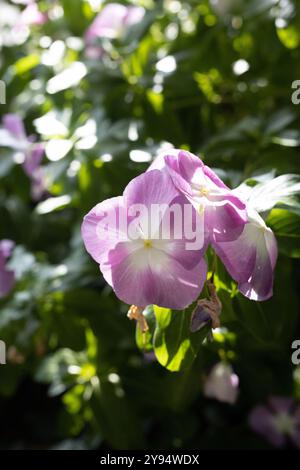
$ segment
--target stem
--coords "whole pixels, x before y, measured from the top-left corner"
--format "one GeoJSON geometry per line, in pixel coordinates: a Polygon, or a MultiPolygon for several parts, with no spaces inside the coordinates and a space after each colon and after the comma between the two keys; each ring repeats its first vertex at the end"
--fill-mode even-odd
{"type": "Polygon", "coordinates": [[[217,269],[217,256],[215,252],[213,252],[212,268],[212,272],[210,281],[213,282],[214,278],[214,274],[216,273],[217,269]]]}

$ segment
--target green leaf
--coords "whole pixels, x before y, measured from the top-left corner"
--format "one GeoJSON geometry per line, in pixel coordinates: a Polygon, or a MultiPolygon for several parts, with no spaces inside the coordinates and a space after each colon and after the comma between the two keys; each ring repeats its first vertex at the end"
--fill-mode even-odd
{"type": "Polygon", "coordinates": [[[294,336],[298,316],[297,297],[293,287],[293,277],[292,262],[280,256],[275,271],[274,290],[274,294],[268,301],[260,302],[251,301],[240,294],[233,299],[233,307],[236,318],[236,325],[232,324],[232,328],[238,335],[239,349],[247,350],[254,349],[274,351],[281,351],[282,347],[285,355],[290,345],[291,341],[294,336]]]}
{"type": "Polygon", "coordinates": [[[113,384],[106,381],[101,381],[99,388],[95,387],[93,395],[91,396],[90,403],[94,417],[100,430],[102,435],[111,443],[112,447],[125,449],[132,448],[143,448],[144,441],[143,433],[141,429],[140,421],[136,413],[134,406],[134,401],[130,402],[128,398],[123,394],[118,393],[118,388],[113,384]]]}
{"type": "Polygon", "coordinates": [[[29,71],[37,66],[40,62],[40,58],[39,58],[38,54],[33,53],[25,57],[23,57],[16,62],[14,66],[17,75],[21,75],[29,71]]]}
{"type": "Polygon", "coordinates": [[[268,225],[270,226],[277,235],[295,238],[300,238],[300,216],[294,213],[287,210],[281,209],[273,209],[269,216],[267,220],[268,225]]]}
{"type": "Polygon", "coordinates": [[[267,220],[267,223],[274,232],[278,241],[279,251],[288,256],[294,258],[300,258],[300,216],[294,213],[287,210],[281,209],[273,209],[270,214],[267,220]]]}
{"type": "Polygon", "coordinates": [[[273,135],[278,132],[282,131],[284,129],[295,120],[295,112],[290,109],[283,109],[273,114],[268,121],[266,126],[265,133],[268,135],[273,135]]]}
{"type": "Polygon", "coordinates": [[[0,177],[2,178],[8,174],[11,170],[15,164],[14,161],[9,152],[2,154],[1,156],[0,161],[0,177]]]}
{"type": "Polygon", "coordinates": [[[156,327],[153,339],[154,349],[158,362],[170,371],[180,371],[191,366],[196,357],[201,345],[209,332],[208,326],[197,332],[191,334],[190,327],[190,320],[194,305],[182,311],[177,311],[154,306],[154,312],[156,319],[156,327]]]}

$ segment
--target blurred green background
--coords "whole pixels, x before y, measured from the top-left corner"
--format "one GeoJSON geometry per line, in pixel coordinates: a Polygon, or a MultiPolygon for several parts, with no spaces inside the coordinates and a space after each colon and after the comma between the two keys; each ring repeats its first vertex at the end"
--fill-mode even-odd
{"type": "MultiPolygon", "coordinates": [[[[152,337],[143,339],[125,315],[129,307],[119,302],[84,249],[80,234],[83,215],[101,200],[120,194],[131,179],[144,171],[158,152],[171,146],[187,149],[199,155],[233,188],[246,179],[253,181],[287,173],[300,173],[300,105],[292,104],[292,82],[300,78],[300,10],[297,0],[215,0],[208,1],[144,0],[120,3],[144,8],[143,18],[135,24],[119,28],[113,37],[98,37],[91,47],[85,33],[106,2],[94,0],[68,0],[38,1],[37,5],[45,20],[40,22],[18,19],[26,7],[23,3],[0,0],[0,77],[6,85],[6,104],[0,104],[0,114],[16,113],[24,120],[27,135],[35,134],[38,141],[45,144],[45,155],[42,161],[44,192],[39,201],[32,197],[31,180],[22,168],[19,152],[2,144],[0,151],[0,239],[13,239],[16,244],[10,263],[17,279],[14,289],[0,300],[0,338],[7,344],[7,364],[0,366],[0,428],[0,448],[25,449],[252,448],[269,448],[270,444],[251,430],[248,424],[249,411],[272,395],[300,398],[300,369],[291,364],[292,342],[299,338],[300,226],[300,205],[295,203],[292,211],[276,207],[269,216],[269,223],[277,235],[280,250],[273,299],[260,304],[249,301],[237,293],[235,285],[219,265],[219,295],[223,302],[222,329],[215,333],[213,342],[197,340],[198,353],[170,371],[154,358],[152,337]],[[203,396],[203,385],[211,367],[221,360],[228,360],[240,380],[238,401],[232,405],[203,396]]],[[[164,339],[182,343],[178,333],[178,319],[175,314],[164,339]]],[[[149,321],[155,321],[149,311],[149,321]]]]}

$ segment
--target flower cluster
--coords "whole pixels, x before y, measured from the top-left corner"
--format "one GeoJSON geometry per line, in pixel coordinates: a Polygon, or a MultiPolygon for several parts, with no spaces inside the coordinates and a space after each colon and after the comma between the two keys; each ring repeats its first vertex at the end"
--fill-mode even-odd
{"type": "Polygon", "coordinates": [[[109,199],[97,205],[85,216],[82,228],[82,235],[87,251],[99,264],[104,277],[122,301],[142,307],[153,304],[168,308],[181,309],[186,307],[198,298],[207,277],[207,267],[204,257],[207,247],[211,245],[224,264],[230,274],[237,283],[241,293],[252,300],[266,300],[272,295],[273,276],[277,255],[277,247],[275,237],[258,213],[247,204],[236,192],[229,189],[210,168],[205,165],[198,157],[186,151],[173,150],[158,156],[147,171],[130,182],[126,188],[122,196],[109,199]],[[159,207],[159,211],[153,211],[153,207],[159,207]]]}

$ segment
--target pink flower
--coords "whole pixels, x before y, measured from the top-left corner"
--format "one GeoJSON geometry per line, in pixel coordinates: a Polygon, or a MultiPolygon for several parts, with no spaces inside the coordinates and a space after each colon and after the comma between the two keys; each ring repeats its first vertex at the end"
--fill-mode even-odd
{"type": "Polygon", "coordinates": [[[256,406],[250,414],[249,419],[250,427],[257,433],[263,436],[273,445],[277,447],[282,447],[286,444],[288,439],[292,441],[297,448],[300,448],[300,409],[291,398],[271,397],[268,401],[268,406],[256,406]]]}
{"type": "Polygon", "coordinates": [[[7,261],[11,254],[14,247],[14,242],[10,240],[1,240],[0,243],[0,298],[6,296],[10,292],[14,285],[15,281],[15,277],[14,272],[10,270],[7,266],[7,261]]]}
{"type": "Polygon", "coordinates": [[[23,162],[22,164],[24,171],[31,180],[32,186],[32,194],[34,200],[39,200],[45,192],[45,186],[43,173],[41,163],[44,153],[44,147],[42,143],[34,142],[34,136],[27,137],[23,122],[19,116],[15,114],[7,114],[3,116],[3,126],[0,130],[0,146],[8,147],[12,149],[23,156],[23,162]]]}
{"type": "Polygon", "coordinates": [[[237,399],[238,393],[239,378],[233,371],[231,365],[223,362],[220,362],[213,367],[210,373],[205,382],[204,387],[204,394],[206,397],[213,398],[219,401],[224,402],[231,404],[235,403],[237,399]]]}
{"type": "Polygon", "coordinates": [[[48,21],[48,19],[47,15],[41,12],[38,7],[36,3],[34,1],[32,2],[28,2],[28,3],[26,7],[22,12],[20,16],[19,24],[17,25],[18,26],[42,25],[48,21]]]}
{"type": "MultiPolygon", "coordinates": [[[[201,291],[206,278],[206,266],[201,249],[186,249],[187,240],[184,234],[179,239],[174,236],[176,227],[171,223],[170,228],[170,236],[164,236],[163,226],[166,220],[170,220],[170,213],[175,206],[183,213],[185,201],[173,184],[171,179],[167,173],[154,170],[141,175],[131,181],[124,191],[123,196],[109,199],[97,205],[85,216],[82,228],[82,236],[87,250],[94,259],[99,263],[103,276],[121,300],[127,303],[142,307],[153,304],[168,308],[183,309],[196,299],[201,291]],[[148,215],[156,205],[163,205],[167,208],[157,217],[152,217],[149,225],[148,215]],[[137,216],[133,214],[131,209],[137,206],[146,209],[147,215],[142,212],[137,216]]],[[[196,214],[192,207],[188,204],[191,211],[188,221],[191,225],[196,214]]]]}
{"type": "Polygon", "coordinates": [[[39,9],[37,3],[33,0],[15,0],[14,3],[25,5],[25,7],[22,11],[18,11],[18,17],[12,29],[12,32],[17,35],[26,31],[26,28],[30,26],[35,25],[39,26],[42,25],[48,21],[48,16],[46,13],[42,13],[39,9]]]}
{"type": "Polygon", "coordinates": [[[274,234],[255,210],[248,203],[243,201],[237,192],[229,190],[225,185],[211,169],[204,165],[199,158],[187,152],[174,149],[166,154],[159,155],[150,167],[150,170],[156,168],[169,173],[177,189],[192,203],[199,215],[204,217],[206,240],[211,243],[215,251],[222,261],[230,274],[237,283],[241,293],[252,300],[261,301],[270,298],[273,292],[273,279],[277,256],[277,244],[274,234]]]}
{"type": "Polygon", "coordinates": [[[207,240],[217,242],[222,241],[235,240],[242,232],[247,221],[246,206],[218,177],[218,176],[197,157],[189,152],[175,149],[167,153],[160,155],[153,163],[149,169],[160,169],[168,172],[172,179],[175,186],[189,201],[194,207],[199,215],[204,218],[204,223],[207,240]]]}
{"type": "Polygon", "coordinates": [[[106,5],[96,17],[86,32],[85,37],[87,43],[91,43],[96,38],[107,38],[111,39],[116,38],[122,35],[125,29],[139,22],[143,18],[145,11],[142,7],[126,6],[116,3],[110,3],[106,5]]]}
{"type": "MultiPolygon", "coordinates": [[[[82,234],[87,250],[100,265],[101,270],[106,280],[114,289],[119,298],[140,307],[153,303],[168,308],[184,308],[197,298],[205,281],[205,265],[202,257],[208,244],[212,245],[233,278],[237,281],[241,293],[254,300],[264,300],[272,296],[273,276],[277,255],[277,249],[275,237],[258,213],[245,203],[219,179],[217,175],[198,158],[186,151],[174,150],[158,157],[145,174],[132,181],[125,190],[123,197],[109,200],[97,205],[84,219],[82,234]],[[127,220],[127,226],[133,220],[129,213],[133,204],[142,204],[147,209],[156,204],[164,204],[169,208],[162,216],[154,219],[159,237],[152,237],[145,222],[146,218],[142,219],[141,225],[136,221],[134,237],[124,233],[123,227],[107,228],[106,214],[110,214],[127,220]],[[168,217],[170,226],[170,215],[175,207],[174,201],[180,205],[182,216],[181,238],[175,237],[178,227],[173,220],[172,237],[167,238],[159,228],[168,217]],[[185,231],[186,222],[197,243],[187,248],[187,241],[192,239],[185,231]],[[107,230],[114,236],[108,239],[103,236],[107,230]],[[185,209],[190,208],[190,214],[186,215],[185,209]],[[196,282],[196,274],[200,281],[196,282]]],[[[198,306],[193,315],[192,330],[197,330],[210,321],[207,315],[214,315],[212,325],[217,325],[220,305],[212,305],[212,299],[207,299],[205,303],[198,302],[198,306]]]]}

